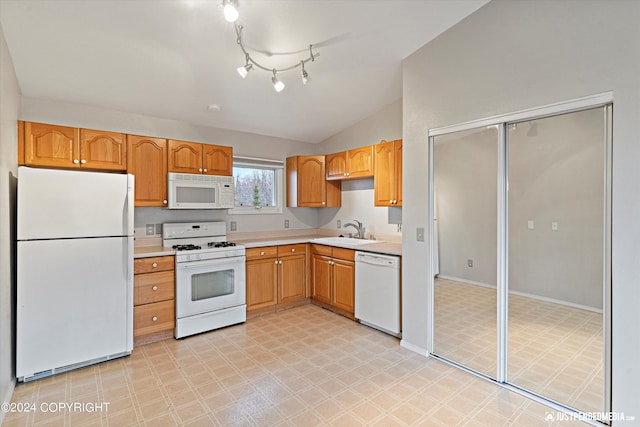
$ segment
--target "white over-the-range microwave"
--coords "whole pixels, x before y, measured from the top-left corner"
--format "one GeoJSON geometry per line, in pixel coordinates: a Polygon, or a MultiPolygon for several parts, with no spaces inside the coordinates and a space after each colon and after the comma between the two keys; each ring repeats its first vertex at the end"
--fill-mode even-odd
{"type": "Polygon", "coordinates": [[[193,174],[172,173],[168,173],[168,209],[225,209],[234,208],[235,201],[234,180],[233,176],[220,176],[193,174]]]}

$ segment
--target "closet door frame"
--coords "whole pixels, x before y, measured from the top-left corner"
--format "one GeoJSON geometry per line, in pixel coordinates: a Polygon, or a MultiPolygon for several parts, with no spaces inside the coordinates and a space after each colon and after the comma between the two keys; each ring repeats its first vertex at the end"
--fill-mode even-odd
{"type": "Polygon", "coordinates": [[[432,272],[428,278],[429,299],[427,303],[430,326],[428,330],[427,343],[428,355],[438,358],[474,374],[562,410],[575,411],[561,403],[542,397],[513,385],[508,382],[507,362],[508,352],[507,344],[508,316],[508,217],[507,201],[508,153],[507,128],[508,124],[566,114],[604,106],[605,122],[605,173],[604,180],[605,186],[604,229],[603,322],[604,390],[602,411],[606,413],[611,412],[611,292],[612,190],[612,126],[613,92],[603,93],[577,99],[449,126],[435,128],[428,131],[428,158],[429,171],[428,194],[429,206],[428,213],[430,256],[430,265],[433,269],[435,241],[434,212],[435,201],[434,186],[434,145],[436,137],[456,132],[492,126],[497,128],[499,137],[497,183],[498,188],[497,265],[497,319],[496,380],[449,360],[443,359],[434,353],[435,318],[434,314],[435,282],[432,272]]]}

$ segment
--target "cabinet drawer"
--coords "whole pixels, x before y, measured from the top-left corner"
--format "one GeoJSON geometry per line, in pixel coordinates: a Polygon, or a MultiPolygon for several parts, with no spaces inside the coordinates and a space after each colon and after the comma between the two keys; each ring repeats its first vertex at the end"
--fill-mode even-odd
{"type": "Polygon", "coordinates": [[[282,245],[278,247],[278,257],[284,257],[288,256],[306,254],[306,244],[294,244],[292,245],[282,245]]]}
{"type": "Polygon", "coordinates": [[[323,245],[312,244],[312,253],[315,254],[332,257],[333,252],[333,247],[329,246],[323,245]]]}
{"type": "Polygon", "coordinates": [[[275,258],[278,254],[278,250],[277,246],[267,246],[269,247],[247,248],[246,251],[246,261],[253,260],[269,258],[275,258]]]}
{"type": "Polygon", "coordinates": [[[174,297],[174,271],[164,271],[161,272],[135,275],[134,280],[134,305],[138,305],[173,299],[174,297]]]}
{"type": "Polygon", "coordinates": [[[333,257],[339,259],[351,261],[355,261],[355,251],[351,249],[349,249],[334,247],[333,250],[333,257]]]}
{"type": "Polygon", "coordinates": [[[134,307],[134,336],[139,336],[162,331],[174,328],[175,323],[174,300],[165,301],[142,305],[134,307]]]}
{"type": "Polygon", "coordinates": [[[156,257],[142,258],[134,259],[134,274],[147,273],[161,271],[165,271],[174,270],[175,262],[175,256],[162,256],[160,257],[156,257]]]}

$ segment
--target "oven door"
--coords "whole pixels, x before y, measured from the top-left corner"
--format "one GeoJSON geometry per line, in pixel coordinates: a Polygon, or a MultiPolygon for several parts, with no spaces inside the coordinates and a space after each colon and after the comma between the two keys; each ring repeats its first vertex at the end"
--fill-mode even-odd
{"type": "Polygon", "coordinates": [[[245,275],[245,256],[220,259],[179,263],[176,266],[176,318],[182,318],[199,314],[242,305],[246,304],[245,275]]]}

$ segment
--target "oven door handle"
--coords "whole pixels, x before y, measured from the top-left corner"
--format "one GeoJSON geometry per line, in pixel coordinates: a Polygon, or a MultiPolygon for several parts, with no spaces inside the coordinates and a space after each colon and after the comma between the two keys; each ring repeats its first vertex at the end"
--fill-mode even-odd
{"type": "Polygon", "coordinates": [[[244,263],[246,259],[245,255],[238,257],[233,257],[223,258],[208,260],[200,260],[184,262],[176,264],[176,269],[181,270],[200,269],[204,267],[214,266],[219,265],[228,265],[238,263],[244,263]]]}

